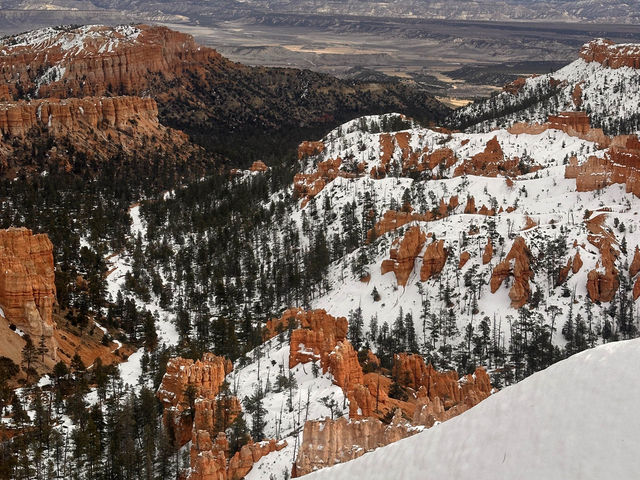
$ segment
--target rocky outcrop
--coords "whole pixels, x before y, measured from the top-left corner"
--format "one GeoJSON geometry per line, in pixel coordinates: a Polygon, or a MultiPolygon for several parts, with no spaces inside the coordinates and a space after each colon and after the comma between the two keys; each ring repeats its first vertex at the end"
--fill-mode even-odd
{"type": "Polygon", "coordinates": [[[454,176],[469,175],[474,175],[490,177],[495,177],[499,175],[516,177],[524,173],[531,172],[538,170],[542,167],[536,164],[528,165],[528,172],[521,171],[521,163],[519,158],[506,158],[496,135],[486,143],[484,151],[477,154],[458,165],[454,171],[454,176]]]}
{"type": "Polygon", "coordinates": [[[164,27],[139,25],[118,27],[88,26],[76,28],[50,28],[24,34],[7,42],[0,42],[0,82],[5,82],[15,95],[18,80],[23,90],[32,92],[38,97],[79,97],[89,95],[104,95],[111,92],[121,92],[127,94],[138,94],[148,89],[154,75],[161,74],[166,81],[181,77],[186,65],[221,60],[221,56],[211,49],[198,46],[191,36],[164,27]]]}
{"type": "Polygon", "coordinates": [[[458,269],[462,269],[470,259],[471,257],[470,253],[466,251],[463,251],[460,256],[458,265],[458,269]]]}
{"type": "Polygon", "coordinates": [[[572,273],[575,274],[582,268],[583,262],[580,255],[580,254],[579,250],[574,257],[573,259],[572,266],[572,273]]]}
{"type": "Polygon", "coordinates": [[[623,44],[617,45],[611,41],[603,39],[598,39],[588,43],[582,47],[580,54],[580,58],[587,62],[597,62],[608,68],[616,69],[626,67],[637,69],[640,68],[640,46],[631,44],[623,44]]]}
{"type": "Polygon", "coordinates": [[[307,157],[317,155],[321,153],[325,150],[325,146],[323,142],[319,141],[303,141],[298,147],[297,153],[298,155],[298,160],[301,160],[307,157]]]}
{"type": "Polygon", "coordinates": [[[52,243],[46,235],[42,234],[33,235],[31,230],[24,228],[12,228],[0,231],[0,305],[3,315],[7,322],[15,325],[31,337],[35,345],[43,338],[48,350],[46,356],[53,361],[57,360],[57,343],[54,337],[55,324],[52,317],[54,305],[56,301],[56,293],[52,243]]]}
{"type": "Polygon", "coordinates": [[[583,103],[582,94],[583,96],[582,82],[581,82],[577,84],[576,84],[572,92],[572,100],[574,105],[577,109],[581,108],[581,107],[583,103]]]}
{"type": "Polygon", "coordinates": [[[413,427],[410,423],[403,419],[398,410],[389,425],[385,424],[377,419],[348,420],[344,417],[333,420],[329,419],[309,421],[305,423],[302,442],[293,469],[293,477],[306,475],[316,470],[355,459],[374,449],[381,447],[418,433],[421,429],[413,427]]]}
{"type": "Polygon", "coordinates": [[[263,162],[259,160],[254,162],[253,163],[249,170],[252,172],[265,172],[268,170],[268,166],[263,162]]]}
{"type": "Polygon", "coordinates": [[[249,473],[256,462],[270,453],[281,450],[287,446],[287,442],[271,440],[255,443],[251,442],[245,445],[227,461],[229,453],[229,441],[223,432],[218,433],[213,442],[210,435],[206,430],[194,431],[190,452],[190,472],[187,480],[235,480],[243,478],[249,473]]]}
{"type": "Polygon", "coordinates": [[[389,272],[394,272],[397,282],[399,286],[405,286],[414,268],[415,260],[420,253],[426,240],[426,234],[421,230],[419,226],[414,226],[409,228],[403,237],[394,241],[390,253],[390,259],[383,261],[381,270],[383,275],[389,272]]]}
{"type": "Polygon", "coordinates": [[[446,410],[465,401],[472,392],[475,397],[483,399],[491,394],[492,388],[489,377],[483,368],[477,368],[473,375],[468,375],[460,379],[455,371],[437,372],[431,364],[426,365],[422,357],[415,354],[402,353],[394,355],[393,376],[401,385],[408,387],[418,392],[418,396],[425,396],[434,401],[437,397],[441,402],[446,410]]]}
{"type": "Polygon", "coordinates": [[[637,279],[636,279],[633,290],[633,295],[634,301],[638,299],[640,296],[640,277],[637,279]]]}
{"type": "Polygon", "coordinates": [[[577,191],[592,191],[601,189],[613,184],[625,184],[627,193],[631,193],[640,198],[640,142],[636,136],[624,136],[614,138],[612,145],[605,154],[604,158],[590,156],[584,164],[578,165],[577,159],[571,157],[569,165],[565,168],[565,178],[575,178],[577,191]]]}
{"type": "Polygon", "coordinates": [[[445,266],[448,255],[448,251],[444,247],[444,240],[437,240],[428,245],[423,258],[423,262],[420,273],[420,278],[423,282],[439,274],[445,266]]]}
{"type": "Polygon", "coordinates": [[[318,163],[314,172],[306,174],[300,172],[294,176],[294,193],[296,197],[302,199],[302,208],[306,205],[310,199],[314,197],[323,190],[325,186],[339,176],[347,178],[352,178],[356,175],[344,171],[340,169],[342,162],[340,157],[335,159],[329,159],[318,163]]]}
{"type": "Polygon", "coordinates": [[[0,133],[10,137],[23,137],[31,128],[44,129],[50,132],[60,132],[83,128],[100,129],[114,128],[124,130],[130,130],[150,127],[155,130],[159,127],[157,118],[158,112],[156,103],[152,98],[128,97],[89,97],[80,99],[52,100],[40,100],[0,103],[0,133]]]}
{"type": "Polygon", "coordinates": [[[216,407],[213,401],[218,394],[227,374],[233,369],[230,360],[208,353],[204,353],[202,360],[195,361],[179,357],[171,358],[167,364],[166,372],[157,393],[157,397],[162,403],[164,408],[163,413],[165,422],[173,421],[176,434],[176,439],[181,446],[187,443],[192,435],[192,428],[196,425],[198,430],[212,425],[215,413],[212,409],[216,407]],[[187,394],[189,388],[193,389],[192,396],[194,404],[190,404],[191,400],[187,394]]]}
{"type": "Polygon", "coordinates": [[[244,478],[252,468],[255,463],[263,457],[273,452],[279,451],[287,446],[286,440],[277,441],[271,438],[271,440],[254,443],[250,443],[243,446],[240,451],[235,454],[230,460],[227,469],[227,479],[231,480],[244,478]]]}
{"type": "Polygon", "coordinates": [[[616,243],[615,235],[603,225],[607,214],[601,214],[590,219],[586,223],[587,229],[589,233],[588,237],[588,241],[600,251],[601,258],[596,267],[588,273],[587,280],[587,291],[592,301],[609,302],[614,298],[619,286],[619,273],[615,265],[619,252],[613,247],[616,243]]]}
{"type": "Polygon", "coordinates": [[[503,91],[515,96],[519,94],[522,89],[526,84],[527,78],[533,78],[531,77],[518,77],[517,79],[503,86],[503,91]]]}
{"type": "Polygon", "coordinates": [[[367,232],[367,237],[369,242],[387,233],[414,221],[420,221],[427,222],[448,216],[459,204],[458,196],[451,196],[447,202],[442,197],[437,212],[429,211],[423,214],[416,212],[409,206],[401,211],[391,210],[386,210],[381,219],[377,221],[373,228],[367,232]]]}
{"type": "Polygon", "coordinates": [[[297,364],[320,359],[324,372],[329,368],[328,357],[340,342],[346,339],[348,324],[345,317],[334,317],[328,314],[323,310],[306,311],[301,317],[300,327],[291,333],[290,346],[289,368],[294,368],[297,364]]]}
{"type": "Polygon", "coordinates": [[[430,212],[424,214],[408,211],[403,211],[387,210],[379,221],[374,225],[373,229],[368,232],[368,239],[371,241],[387,233],[403,226],[413,221],[430,221],[434,219],[434,215],[430,212]]]}
{"type": "Polygon", "coordinates": [[[533,277],[533,273],[530,267],[531,254],[523,237],[517,237],[507,257],[494,268],[490,281],[491,292],[494,293],[499,289],[505,279],[512,275],[514,280],[509,294],[512,308],[519,308],[526,304],[529,298],[530,292],[529,280],[533,277]]]}

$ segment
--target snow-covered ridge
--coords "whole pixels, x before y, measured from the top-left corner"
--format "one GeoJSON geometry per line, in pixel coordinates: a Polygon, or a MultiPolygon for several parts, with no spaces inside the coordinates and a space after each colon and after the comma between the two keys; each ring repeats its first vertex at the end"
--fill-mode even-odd
{"type": "Polygon", "coordinates": [[[612,478],[627,480],[637,478],[637,451],[640,445],[637,434],[640,428],[640,412],[637,407],[640,389],[633,366],[640,365],[640,339],[604,345],[564,360],[492,396],[464,414],[427,431],[367,454],[353,461],[314,473],[305,478],[334,480],[360,478],[372,480],[394,478],[414,479],[423,478],[454,478],[459,480],[530,479],[599,479],[612,478]]]}
{"type": "Polygon", "coordinates": [[[112,27],[101,25],[87,25],[76,28],[66,27],[48,27],[0,39],[0,55],[10,55],[26,47],[35,50],[61,49],[66,54],[76,56],[94,52],[88,50],[90,46],[98,45],[97,53],[112,52],[123,44],[134,44],[141,32],[139,27],[128,25],[123,25],[112,27]]]}
{"type": "Polygon", "coordinates": [[[480,132],[499,127],[508,127],[517,122],[544,122],[548,116],[564,111],[584,111],[589,113],[593,124],[612,134],[633,133],[640,131],[640,61],[640,44],[615,44],[602,40],[597,40],[584,46],[578,59],[558,71],[544,75],[527,78],[524,83],[489,99],[475,103],[454,112],[450,120],[453,125],[467,127],[471,130],[480,132]]]}

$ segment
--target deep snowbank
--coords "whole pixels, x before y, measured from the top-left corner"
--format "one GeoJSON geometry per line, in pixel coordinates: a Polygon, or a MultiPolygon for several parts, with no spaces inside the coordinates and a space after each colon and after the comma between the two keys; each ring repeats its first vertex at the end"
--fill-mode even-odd
{"type": "Polygon", "coordinates": [[[637,376],[640,365],[640,340],[608,344],[583,352],[556,364],[494,395],[464,414],[427,431],[365,455],[353,461],[317,472],[306,477],[310,479],[347,479],[364,478],[368,480],[407,479],[539,480],[604,479],[637,479],[640,473],[640,381],[637,376]]]}

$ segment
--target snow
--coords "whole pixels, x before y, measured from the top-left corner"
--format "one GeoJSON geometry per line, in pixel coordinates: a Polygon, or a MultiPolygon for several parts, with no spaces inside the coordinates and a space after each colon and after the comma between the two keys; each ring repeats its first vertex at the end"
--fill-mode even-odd
{"type": "MultiPolygon", "coordinates": [[[[265,437],[278,439],[287,437],[299,430],[306,420],[319,419],[331,416],[331,410],[320,400],[325,398],[334,400],[344,416],[348,413],[348,402],[341,388],[333,384],[333,376],[328,372],[323,375],[319,360],[316,363],[318,376],[314,376],[312,363],[300,364],[289,370],[289,342],[285,339],[281,344],[276,336],[261,346],[261,358],[257,360],[257,349],[246,355],[254,360],[245,366],[241,366],[241,361],[237,361],[232,372],[227,377],[232,392],[241,400],[253,394],[258,385],[265,389],[267,382],[272,386],[265,394],[263,405],[267,411],[266,418],[265,437]],[[292,411],[288,409],[289,389],[279,392],[274,391],[277,377],[281,373],[288,376],[290,370],[296,384],[292,394],[292,411]]],[[[246,414],[245,419],[250,427],[251,423],[250,416],[246,414]]]]}
{"type": "MultiPolygon", "coordinates": [[[[599,119],[607,126],[613,126],[617,120],[628,121],[637,113],[637,106],[640,102],[640,70],[627,67],[613,69],[596,62],[587,62],[580,58],[555,72],[527,79],[525,85],[517,95],[504,92],[493,98],[477,103],[471,104],[455,112],[453,118],[462,118],[487,113],[492,107],[517,106],[525,98],[530,97],[538,89],[547,92],[551,79],[566,83],[560,85],[557,97],[539,102],[534,105],[504,116],[480,122],[468,130],[479,132],[487,131],[500,126],[509,126],[516,122],[541,123],[547,120],[548,115],[566,111],[582,110],[590,113],[592,120],[599,119]],[[582,105],[578,108],[574,103],[572,95],[577,84],[582,88],[582,105]]],[[[633,45],[633,49],[639,49],[640,45],[633,45]]]]}
{"type": "Polygon", "coordinates": [[[142,357],[144,353],[144,348],[141,348],[129,356],[128,360],[118,365],[119,367],[120,375],[124,385],[128,385],[131,387],[136,387],[140,376],[142,372],[141,363],[142,357]]]}
{"type": "MultiPolygon", "coordinates": [[[[549,240],[562,237],[570,239],[562,265],[579,253],[584,263],[580,272],[568,274],[567,287],[577,298],[573,313],[586,318],[587,273],[598,266],[601,254],[588,240],[588,234],[583,218],[586,210],[595,211],[610,208],[606,223],[620,243],[626,235],[629,246],[616,262],[620,271],[629,270],[623,266],[631,261],[635,246],[634,234],[640,226],[636,213],[640,208],[640,199],[625,191],[625,185],[613,185],[596,192],[577,192],[575,180],[565,178],[565,159],[575,155],[580,165],[591,156],[602,157],[606,152],[596,144],[556,130],[548,130],[537,135],[526,134],[514,135],[503,129],[482,133],[457,133],[448,135],[417,127],[411,129],[409,143],[413,151],[452,148],[458,159],[457,163],[442,172],[443,179],[416,180],[399,176],[375,180],[366,175],[355,178],[337,177],[312,200],[317,219],[325,219],[327,241],[345,230],[339,215],[348,203],[356,202],[355,218],[364,218],[363,194],[368,193],[379,217],[395,203],[398,210],[404,194],[408,192],[413,208],[420,213],[436,208],[441,200],[457,195],[460,205],[445,218],[429,222],[414,222],[382,236],[370,245],[364,245],[330,265],[328,275],[329,290],[311,301],[312,308],[323,308],[333,315],[344,316],[360,306],[367,326],[372,317],[391,323],[401,310],[412,313],[419,338],[423,338],[420,317],[423,298],[429,298],[432,313],[443,309],[442,290],[447,283],[453,288],[455,312],[459,330],[470,322],[475,326],[483,318],[496,319],[505,341],[509,337],[508,321],[518,315],[508,296],[511,285],[507,280],[494,295],[487,286],[495,265],[507,255],[516,236],[522,236],[536,258],[542,258],[549,240]],[[405,287],[398,286],[393,273],[381,274],[381,263],[390,256],[391,243],[413,225],[419,225],[423,231],[443,240],[450,256],[440,277],[420,283],[419,274],[428,240],[416,259],[413,271],[405,287]],[[454,170],[462,162],[483,151],[488,141],[495,136],[506,156],[510,158],[528,156],[543,169],[513,179],[515,186],[509,187],[503,177],[454,176],[454,170]],[[470,312],[471,292],[464,284],[464,275],[474,270],[481,281],[477,315],[470,312]],[[506,210],[493,217],[462,213],[468,196],[474,197],[477,208],[494,206],[506,210]],[[363,251],[367,252],[370,280],[365,284],[351,272],[351,264],[363,251]],[[495,231],[493,260],[484,266],[481,257],[491,231],[495,231]],[[458,269],[458,259],[463,250],[471,253],[471,259],[462,269],[458,269]],[[615,218],[626,225],[626,233],[615,228],[615,218]],[[528,217],[539,225],[524,231],[528,217]],[[375,302],[371,294],[375,287],[382,298],[375,302]],[[472,225],[479,230],[475,236],[469,233],[472,225]],[[508,207],[517,207],[512,213],[505,212],[508,207]]],[[[371,116],[349,122],[329,133],[323,141],[326,147],[323,154],[304,160],[303,171],[309,173],[314,171],[318,162],[333,158],[354,156],[356,162],[367,161],[367,170],[378,165],[380,156],[380,135],[361,131],[362,123],[380,122],[381,117],[371,116]]],[[[549,281],[541,268],[537,268],[531,283],[532,293],[539,287],[544,292],[544,308],[558,307],[562,312],[555,321],[554,344],[562,346],[565,342],[560,331],[568,312],[571,299],[563,296],[560,288],[549,287],[549,281]]],[[[298,229],[302,229],[303,217],[311,215],[312,206],[310,202],[303,208],[294,209],[290,217],[298,229]]],[[[593,307],[594,327],[604,320],[608,303],[593,307]]],[[[401,151],[396,147],[391,161],[402,162],[401,151]]],[[[310,239],[303,235],[300,243],[307,248],[310,239]]],[[[540,321],[550,323],[549,315],[543,314],[540,321]]]]}
{"type": "Polygon", "coordinates": [[[640,422],[640,411],[637,407],[640,389],[634,366],[640,365],[640,339],[604,345],[573,356],[529,377],[521,382],[493,395],[465,413],[433,428],[370,453],[350,462],[310,474],[309,480],[366,478],[370,480],[386,480],[390,478],[419,479],[493,480],[500,479],[538,480],[609,479],[629,480],[638,478],[638,458],[640,422]]]}

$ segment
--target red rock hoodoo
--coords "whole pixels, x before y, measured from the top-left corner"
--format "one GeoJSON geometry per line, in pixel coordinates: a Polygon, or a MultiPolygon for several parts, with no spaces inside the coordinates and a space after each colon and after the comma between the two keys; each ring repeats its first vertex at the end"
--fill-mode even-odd
{"type": "Polygon", "coordinates": [[[517,237],[512,247],[505,260],[499,263],[493,270],[490,282],[491,293],[495,293],[507,277],[513,275],[514,281],[509,294],[512,308],[520,308],[528,301],[530,293],[530,288],[529,281],[533,274],[530,267],[531,253],[522,237],[517,237]]]}
{"type": "Polygon", "coordinates": [[[444,247],[444,240],[437,240],[427,246],[423,259],[423,264],[420,273],[420,278],[423,282],[439,274],[445,266],[448,255],[448,251],[444,247]]]}
{"type": "Polygon", "coordinates": [[[325,146],[323,142],[319,141],[303,141],[298,147],[298,160],[301,160],[307,157],[317,155],[321,153],[325,150],[325,146]]]}
{"type": "Polygon", "coordinates": [[[179,357],[171,358],[167,364],[166,372],[156,395],[164,405],[164,416],[165,422],[173,420],[175,424],[176,438],[179,444],[183,445],[188,442],[192,435],[192,430],[195,423],[196,430],[202,429],[211,422],[214,417],[214,412],[206,411],[205,406],[214,407],[213,401],[218,394],[227,374],[233,369],[230,360],[206,352],[202,359],[195,361],[179,357]],[[193,422],[187,411],[191,408],[187,394],[187,387],[195,388],[194,396],[200,400],[209,401],[199,407],[199,412],[197,407],[193,422]]]}
{"type": "Polygon", "coordinates": [[[415,260],[420,253],[426,240],[426,234],[421,230],[419,226],[413,226],[407,231],[402,239],[396,239],[393,244],[390,253],[390,259],[383,261],[381,270],[383,274],[394,271],[398,285],[405,286],[414,268],[415,260]]]}
{"type": "Polygon", "coordinates": [[[11,228],[6,230],[0,230],[0,305],[5,319],[31,336],[35,344],[43,337],[48,351],[46,355],[53,361],[57,361],[57,345],[54,335],[55,324],[52,317],[56,296],[55,280],[52,244],[47,236],[43,234],[33,235],[31,231],[25,228],[11,228]]]}

